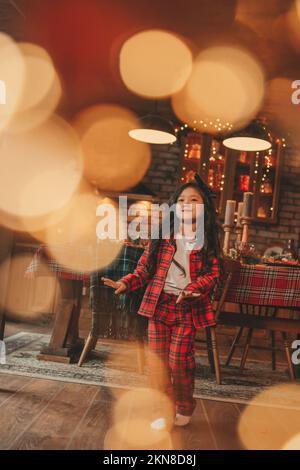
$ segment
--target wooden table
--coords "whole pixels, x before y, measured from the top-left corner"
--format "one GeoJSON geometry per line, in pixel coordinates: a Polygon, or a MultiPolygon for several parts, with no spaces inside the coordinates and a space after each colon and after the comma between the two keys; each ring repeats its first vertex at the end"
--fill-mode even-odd
{"type": "Polygon", "coordinates": [[[234,313],[223,311],[219,315],[218,320],[220,324],[239,326],[240,329],[235,338],[228,357],[227,364],[229,363],[242,332],[245,327],[249,329],[241,365],[243,367],[248,351],[253,330],[255,328],[268,330],[272,332],[278,331],[282,333],[290,373],[292,378],[300,376],[299,366],[293,366],[290,355],[290,346],[288,343],[287,333],[294,333],[297,337],[300,333],[300,269],[293,267],[286,267],[259,265],[241,265],[239,269],[233,272],[231,283],[224,302],[235,303],[240,305],[240,313],[234,313]],[[278,312],[282,309],[286,309],[296,314],[297,318],[295,319],[279,317],[278,312]]]}
{"type": "Polygon", "coordinates": [[[60,279],[61,297],[57,311],[55,316],[55,320],[49,344],[43,348],[37,357],[41,360],[69,363],[77,361],[84,345],[84,339],[79,337],[79,319],[80,315],[83,291],[89,283],[90,274],[85,272],[75,272],[67,268],[60,265],[48,255],[44,246],[41,246],[35,254],[32,261],[28,267],[25,274],[26,278],[31,278],[40,274],[39,270],[42,263],[46,261],[49,268],[60,279]]]}
{"type": "MultiPolygon", "coordinates": [[[[61,299],[56,313],[54,326],[48,346],[43,348],[38,356],[40,360],[48,360],[67,363],[77,361],[82,351],[84,344],[84,339],[79,338],[78,329],[82,298],[83,289],[91,288],[92,329],[95,340],[99,333],[101,316],[98,307],[100,303],[102,310],[111,306],[116,297],[111,289],[104,287],[109,291],[112,298],[108,299],[109,305],[105,303],[101,293],[99,298],[99,291],[103,294],[103,290],[97,288],[101,281],[101,276],[109,277],[116,280],[129,272],[133,271],[143,250],[124,242],[124,246],[114,261],[108,266],[99,271],[93,273],[79,272],[75,272],[58,264],[57,261],[47,254],[46,246],[42,246],[38,249],[26,271],[25,275],[29,278],[42,274],[40,267],[46,262],[49,270],[56,274],[60,281],[61,291],[61,299]]],[[[134,301],[137,293],[133,293],[131,296],[132,303],[135,305],[134,301]]],[[[120,316],[119,311],[115,312],[120,316]]]]}

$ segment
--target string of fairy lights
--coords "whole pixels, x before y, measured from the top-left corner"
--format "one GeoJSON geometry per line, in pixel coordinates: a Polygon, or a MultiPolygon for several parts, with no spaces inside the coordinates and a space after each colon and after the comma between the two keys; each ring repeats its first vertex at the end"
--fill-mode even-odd
{"type": "Polygon", "coordinates": [[[219,133],[217,132],[224,133],[231,132],[233,129],[233,125],[229,122],[222,122],[220,118],[216,118],[215,120],[206,118],[208,119],[194,120],[193,123],[193,127],[191,127],[186,123],[181,124],[176,126],[175,129],[175,134],[181,134],[186,131],[188,132],[192,131],[197,132],[219,133]]]}
{"type": "MultiPolygon", "coordinates": [[[[194,162],[201,161],[201,133],[209,133],[222,134],[232,131],[232,125],[228,122],[222,124],[220,119],[214,120],[201,120],[192,122],[196,127],[190,127],[187,123],[183,123],[175,128],[176,136],[186,136],[191,135],[195,138],[186,139],[184,150],[184,161],[189,161],[194,162]]],[[[212,189],[222,191],[224,190],[225,178],[224,170],[226,157],[219,152],[220,142],[217,140],[218,136],[212,139],[207,174],[207,183],[212,189]],[[217,177],[212,168],[215,164],[219,166],[217,177]]],[[[275,165],[274,152],[274,148],[270,148],[263,156],[262,175],[260,181],[259,193],[273,195],[273,188],[268,185],[273,184],[268,181],[270,178],[270,174],[275,165]]],[[[255,191],[259,170],[260,162],[260,156],[261,152],[255,152],[253,187],[255,191]]],[[[181,178],[182,182],[187,181],[193,177],[194,170],[187,165],[183,164],[182,169],[184,174],[181,178]]],[[[276,138],[276,143],[286,148],[286,140],[283,136],[282,138],[276,138]]],[[[207,166],[207,162],[201,162],[201,168],[205,171],[207,166]]],[[[272,213],[273,206],[269,208],[272,213]]]]}
{"type": "Polygon", "coordinates": [[[219,143],[217,143],[213,140],[211,148],[211,154],[209,160],[212,164],[219,163],[221,168],[222,168],[222,173],[220,174],[216,185],[215,185],[214,174],[209,168],[208,175],[208,183],[211,188],[215,186],[217,186],[220,191],[223,191],[224,187],[224,180],[225,176],[224,171],[224,162],[225,158],[222,154],[218,152],[219,143]]]}

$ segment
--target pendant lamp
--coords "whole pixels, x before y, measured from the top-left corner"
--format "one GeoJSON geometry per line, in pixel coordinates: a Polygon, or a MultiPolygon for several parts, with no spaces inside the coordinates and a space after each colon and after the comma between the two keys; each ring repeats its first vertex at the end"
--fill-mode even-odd
{"type": "Polygon", "coordinates": [[[245,128],[230,135],[223,140],[223,145],[230,149],[241,151],[264,151],[270,149],[272,145],[272,136],[266,124],[259,120],[254,120],[245,128]]]}
{"type": "Polygon", "coordinates": [[[140,126],[136,128],[129,131],[129,136],[134,139],[143,142],[151,144],[171,144],[175,142],[177,138],[175,132],[174,128],[171,122],[159,116],[150,114],[145,116],[140,119],[140,126]]]}

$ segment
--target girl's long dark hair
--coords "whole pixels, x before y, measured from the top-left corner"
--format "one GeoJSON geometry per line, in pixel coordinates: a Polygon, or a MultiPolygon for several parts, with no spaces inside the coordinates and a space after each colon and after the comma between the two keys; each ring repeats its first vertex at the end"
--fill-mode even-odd
{"type": "MultiPolygon", "coordinates": [[[[202,269],[200,274],[204,274],[210,269],[212,258],[216,257],[220,260],[221,274],[223,270],[222,256],[219,237],[219,226],[216,217],[216,211],[211,197],[199,186],[197,182],[188,182],[178,187],[168,201],[168,205],[171,207],[176,203],[181,194],[185,189],[190,187],[196,189],[203,199],[204,209],[204,244],[202,248],[202,269]]],[[[159,229],[160,237],[157,239],[150,240],[149,254],[146,265],[151,277],[155,274],[159,249],[163,241],[161,235],[162,231],[161,222],[159,229]]],[[[174,241],[174,215],[173,211],[170,211],[170,239],[174,241]]],[[[180,265],[178,267],[180,270],[180,265]]]]}

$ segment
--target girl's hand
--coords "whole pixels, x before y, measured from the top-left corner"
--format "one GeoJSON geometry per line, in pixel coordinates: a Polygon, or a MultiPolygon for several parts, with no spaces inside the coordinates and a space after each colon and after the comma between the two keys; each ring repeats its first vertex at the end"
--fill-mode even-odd
{"type": "Polygon", "coordinates": [[[102,277],[101,278],[102,282],[103,280],[104,285],[111,287],[114,289],[115,289],[115,294],[120,294],[126,291],[126,284],[120,281],[114,281],[108,278],[102,277]]]}
{"type": "Polygon", "coordinates": [[[176,301],[176,304],[179,303],[184,300],[188,298],[191,298],[198,297],[202,294],[186,290],[182,290],[178,297],[176,301]]]}

